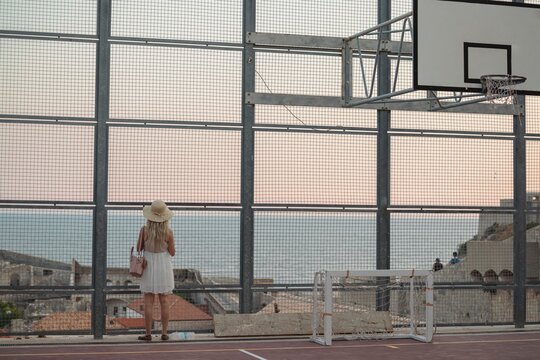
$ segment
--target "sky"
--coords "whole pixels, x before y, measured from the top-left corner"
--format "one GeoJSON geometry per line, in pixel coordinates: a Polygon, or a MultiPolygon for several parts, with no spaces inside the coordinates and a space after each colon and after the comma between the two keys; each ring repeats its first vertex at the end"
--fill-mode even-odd
{"type": "MultiPolygon", "coordinates": [[[[228,48],[159,47],[112,44],[111,51],[110,117],[120,119],[219,122],[239,124],[241,120],[241,51],[237,45],[241,42],[241,0],[172,1],[112,0],[112,35],[119,37],[143,37],[228,43],[228,48]]],[[[350,134],[259,131],[255,138],[255,202],[262,203],[336,204],[372,206],[376,204],[376,112],[358,109],[290,108],[263,105],[256,108],[256,123],[261,124],[323,125],[334,127],[352,126],[373,129],[365,133],[350,134]]],[[[391,144],[391,202],[396,205],[460,206],[497,206],[500,199],[512,197],[512,119],[508,116],[469,115],[392,112],[392,123],[394,128],[505,133],[503,139],[479,138],[412,137],[402,133],[393,134],[391,144]]],[[[173,202],[240,203],[240,132],[237,127],[226,130],[110,127],[109,201],[149,201],[157,196],[173,202]]],[[[0,114],[94,118],[95,100],[95,43],[12,39],[0,37],[0,114]]],[[[93,125],[12,124],[0,122],[0,199],[64,200],[91,201],[93,190],[93,125]]],[[[259,0],[257,4],[257,31],[328,36],[347,36],[376,24],[376,0],[354,1],[259,0]]],[[[340,57],[284,54],[262,52],[257,54],[257,91],[268,92],[266,85],[275,93],[340,96],[340,57]]],[[[0,0],[0,30],[95,34],[96,0],[0,0]]],[[[527,145],[527,191],[540,191],[540,143],[531,139],[527,145]]],[[[540,101],[528,96],[527,128],[530,133],[540,133],[540,101]]],[[[393,16],[410,11],[410,1],[393,1],[393,16]]],[[[412,77],[411,62],[405,63],[399,86],[405,87],[412,77]]],[[[360,81],[356,70],[355,83],[360,81]]]]}

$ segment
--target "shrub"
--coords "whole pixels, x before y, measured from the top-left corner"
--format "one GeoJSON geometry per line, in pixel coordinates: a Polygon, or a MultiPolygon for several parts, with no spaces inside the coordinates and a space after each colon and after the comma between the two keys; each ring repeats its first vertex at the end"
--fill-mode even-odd
{"type": "Polygon", "coordinates": [[[23,318],[22,317],[22,313],[18,310],[16,306],[11,303],[2,301],[0,301],[0,328],[2,328],[10,324],[13,319],[23,318]]]}

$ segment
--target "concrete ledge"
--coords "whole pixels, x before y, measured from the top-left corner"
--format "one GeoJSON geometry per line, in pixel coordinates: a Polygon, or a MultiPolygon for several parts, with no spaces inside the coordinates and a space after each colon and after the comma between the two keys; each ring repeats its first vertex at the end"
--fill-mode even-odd
{"type": "MultiPolygon", "coordinates": [[[[293,335],[307,335],[312,333],[312,313],[257,314],[238,314],[214,315],[214,333],[216,337],[274,336],[293,335]]],[[[368,313],[350,312],[333,313],[334,325],[333,332],[344,333],[357,333],[362,331],[375,332],[391,332],[392,328],[390,316],[388,312],[372,312],[368,313]]]]}

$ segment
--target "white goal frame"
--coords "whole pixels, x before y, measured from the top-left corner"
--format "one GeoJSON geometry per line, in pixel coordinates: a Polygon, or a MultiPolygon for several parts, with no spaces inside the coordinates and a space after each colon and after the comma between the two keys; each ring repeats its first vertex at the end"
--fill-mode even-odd
{"type": "Polygon", "coordinates": [[[433,274],[431,270],[357,270],[355,271],[324,271],[315,273],[315,278],[313,292],[313,303],[312,332],[311,341],[323,345],[332,345],[332,340],[371,339],[381,339],[385,338],[400,339],[407,338],[416,340],[427,343],[432,341],[434,324],[433,320],[434,316],[433,303],[434,303],[433,290],[433,274]],[[351,277],[361,277],[400,278],[408,283],[410,291],[409,306],[410,325],[407,331],[394,334],[385,335],[377,334],[362,334],[362,336],[334,335],[333,332],[332,316],[334,311],[333,297],[334,285],[338,279],[348,278],[351,277]],[[417,334],[415,325],[415,301],[413,292],[415,285],[414,279],[422,276],[425,280],[425,330],[423,334],[417,334]],[[324,290],[323,325],[323,335],[318,334],[319,322],[319,314],[317,311],[318,302],[321,303],[317,297],[320,290],[324,290]],[[319,281],[324,278],[324,282],[323,289],[319,288],[319,281]]]}

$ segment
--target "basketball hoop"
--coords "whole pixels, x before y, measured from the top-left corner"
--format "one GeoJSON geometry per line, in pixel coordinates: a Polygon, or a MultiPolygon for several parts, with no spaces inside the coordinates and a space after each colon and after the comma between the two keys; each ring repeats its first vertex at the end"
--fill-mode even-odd
{"type": "Polygon", "coordinates": [[[515,95],[516,94],[515,85],[523,83],[526,81],[526,77],[513,75],[484,75],[479,78],[482,84],[482,90],[486,95],[487,98],[490,103],[507,104],[513,104],[515,95]]]}

